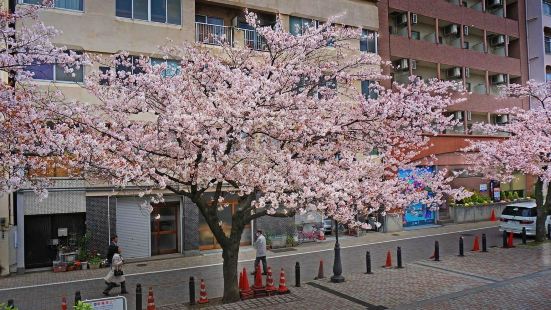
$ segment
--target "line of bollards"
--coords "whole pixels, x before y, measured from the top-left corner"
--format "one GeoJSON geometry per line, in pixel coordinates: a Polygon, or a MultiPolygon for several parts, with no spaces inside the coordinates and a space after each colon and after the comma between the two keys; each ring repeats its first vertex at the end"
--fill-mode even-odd
{"type": "Polygon", "coordinates": [[[486,234],[482,234],[482,252],[488,252],[487,249],[487,243],[486,234]]]}
{"type": "Polygon", "coordinates": [[[464,241],[463,236],[460,236],[459,241],[459,255],[457,256],[463,257],[464,255],[464,241]]]}
{"type": "Polygon", "coordinates": [[[435,241],[434,248],[434,261],[440,261],[439,248],[439,242],[437,241],[435,241]]]}
{"type": "Polygon", "coordinates": [[[300,266],[299,262],[296,262],[295,267],[295,287],[300,287],[300,266]]]}
{"type": "Polygon", "coordinates": [[[372,274],[371,261],[371,256],[369,251],[366,251],[366,273],[364,274],[372,274]]]}
{"type": "Polygon", "coordinates": [[[527,244],[526,228],[524,226],[522,229],[522,244],[525,244],[523,245],[527,244]]]}

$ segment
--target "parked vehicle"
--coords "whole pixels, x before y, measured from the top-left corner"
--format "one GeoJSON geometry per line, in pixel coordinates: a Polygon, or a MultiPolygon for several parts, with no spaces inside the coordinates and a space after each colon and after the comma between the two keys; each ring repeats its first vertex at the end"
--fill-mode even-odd
{"type": "Polygon", "coordinates": [[[323,230],[325,234],[332,234],[333,228],[333,220],[329,218],[327,218],[323,220],[323,230]]]}
{"type": "MultiPolygon", "coordinates": [[[[514,203],[506,206],[500,217],[499,231],[503,231],[512,232],[516,234],[521,234],[523,226],[526,230],[526,234],[532,236],[536,235],[536,223],[537,213],[535,201],[530,201],[528,202],[514,203]]],[[[545,226],[547,232],[547,227],[551,222],[551,215],[549,215],[546,220],[545,226]]]]}
{"type": "Polygon", "coordinates": [[[299,243],[304,243],[302,242],[308,241],[325,240],[325,238],[323,230],[319,228],[315,225],[312,226],[312,230],[308,231],[304,229],[304,224],[303,226],[299,226],[297,229],[297,238],[299,243]]]}

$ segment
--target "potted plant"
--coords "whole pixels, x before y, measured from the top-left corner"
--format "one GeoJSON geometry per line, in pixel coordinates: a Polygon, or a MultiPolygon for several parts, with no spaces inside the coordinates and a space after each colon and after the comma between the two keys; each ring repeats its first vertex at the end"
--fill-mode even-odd
{"type": "Polygon", "coordinates": [[[80,249],[78,255],[78,260],[80,263],[82,271],[88,269],[88,253],[82,249],[80,249]]]}
{"type": "Polygon", "coordinates": [[[92,256],[91,257],[88,261],[89,268],[92,269],[99,269],[102,261],[101,256],[98,254],[92,256]]]}
{"type": "Polygon", "coordinates": [[[73,262],[69,262],[68,261],[66,270],[68,271],[72,271],[76,269],[75,263],[73,262]]]}
{"type": "Polygon", "coordinates": [[[0,303],[0,310],[15,310],[19,309],[17,307],[9,306],[3,303],[0,303]]]}
{"type": "Polygon", "coordinates": [[[76,305],[74,306],[74,310],[93,310],[93,308],[91,304],[82,301],[78,301],[76,305]]]}

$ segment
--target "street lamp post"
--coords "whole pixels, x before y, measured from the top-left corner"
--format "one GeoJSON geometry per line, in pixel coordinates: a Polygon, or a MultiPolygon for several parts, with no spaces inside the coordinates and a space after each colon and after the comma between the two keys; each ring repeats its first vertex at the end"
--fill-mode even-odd
{"type": "Polygon", "coordinates": [[[338,224],[336,220],[335,219],[336,235],[335,233],[336,239],[336,240],[334,248],[334,256],[333,271],[333,275],[331,278],[331,282],[336,283],[341,283],[345,281],[345,279],[342,275],[342,266],[340,254],[340,247],[338,239],[338,224]]]}

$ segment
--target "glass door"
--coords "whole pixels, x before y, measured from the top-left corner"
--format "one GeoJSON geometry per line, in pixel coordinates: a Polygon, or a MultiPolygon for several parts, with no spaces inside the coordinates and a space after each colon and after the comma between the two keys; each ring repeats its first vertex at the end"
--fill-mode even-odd
{"type": "Polygon", "coordinates": [[[178,252],[178,218],[179,202],[165,202],[165,203],[153,205],[153,212],[151,212],[151,255],[169,254],[178,252]]]}

